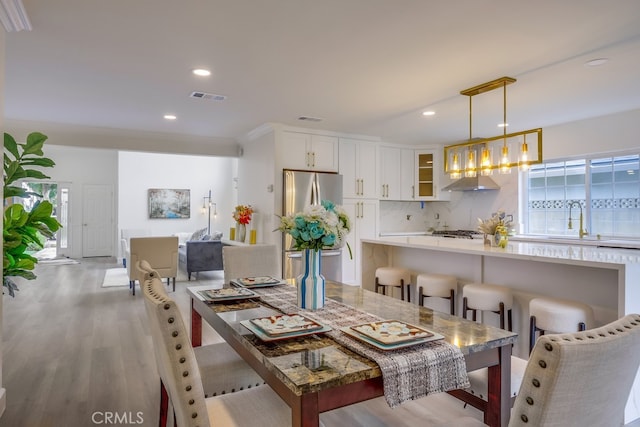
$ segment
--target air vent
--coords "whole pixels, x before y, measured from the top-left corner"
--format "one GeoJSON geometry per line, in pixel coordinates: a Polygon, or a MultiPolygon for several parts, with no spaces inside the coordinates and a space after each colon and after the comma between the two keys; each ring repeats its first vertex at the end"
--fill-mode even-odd
{"type": "Polygon", "coordinates": [[[195,91],[190,94],[190,97],[200,99],[210,100],[217,101],[221,101],[226,100],[227,96],[221,95],[202,92],[195,91]]]}
{"type": "Polygon", "coordinates": [[[297,118],[299,119],[298,120],[304,121],[319,122],[324,120],[322,118],[306,116],[301,116],[297,118]]]}

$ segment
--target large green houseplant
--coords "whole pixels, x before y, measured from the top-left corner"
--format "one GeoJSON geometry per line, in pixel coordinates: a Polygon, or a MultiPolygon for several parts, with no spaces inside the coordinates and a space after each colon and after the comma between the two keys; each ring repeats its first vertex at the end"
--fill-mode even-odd
{"type": "Polygon", "coordinates": [[[28,191],[18,185],[12,185],[22,179],[46,180],[50,178],[36,168],[54,167],[54,161],[45,157],[42,148],[47,137],[40,132],[29,133],[25,144],[18,144],[11,135],[4,133],[4,172],[3,195],[5,204],[3,223],[3,286],[7,288],[10,295],[15,296],[14,291],[18,289],[11,277],[21,277],[31,280],[37,278],[33,271],[38,260],[28,253],[29,248],[43,249],[45,239],[53,237],[61,225],[52,215],[53,207],[49,201],[43,200],[38,200],[30,211],[26,211],[21,203],[11,203],[17,198],[42,197],[42,195],[28,191]]]}

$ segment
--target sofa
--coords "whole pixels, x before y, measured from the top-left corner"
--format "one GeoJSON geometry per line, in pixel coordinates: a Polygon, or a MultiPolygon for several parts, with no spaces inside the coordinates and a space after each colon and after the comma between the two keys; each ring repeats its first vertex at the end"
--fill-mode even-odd
{"type": "MultiPolygon", "coordinates": [[[[223,245],[221,241],[222,233],[215,232],[210,235],[206,235],[206,229],[196,231],[189,239],[179,244],[178,253],[179,266],[186,271],[188,280],[191,280],[191,274],[203,271],[210,271],[223,270],[223,264],[222,249],[223,245]]],[[[182,232],[178,237],[183,237],[182,232]]]]}

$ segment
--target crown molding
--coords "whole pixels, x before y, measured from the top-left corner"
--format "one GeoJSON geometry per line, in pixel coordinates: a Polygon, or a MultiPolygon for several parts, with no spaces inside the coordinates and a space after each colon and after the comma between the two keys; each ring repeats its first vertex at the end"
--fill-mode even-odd
{"type": "Polygon", "coordinates": [[[22,0],[0,0],[0,21],[7,32],[15,32],[23,30],[30,31],[32,30],[32,26],[22,3],[22,0]]]}

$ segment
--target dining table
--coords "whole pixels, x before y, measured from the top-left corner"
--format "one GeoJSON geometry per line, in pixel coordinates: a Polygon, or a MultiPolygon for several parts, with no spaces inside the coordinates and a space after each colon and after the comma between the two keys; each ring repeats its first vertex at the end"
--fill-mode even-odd
{"type": "MultiPolygon", "coordinates": [[[[191,340],[194,347],[202,345],[203,319],[238,353],[291,408],[292,426],[318,427],[321,413],[385,395],[385,387],[381,365],[365,353],[348,344],[349,337],[340,329],[278,339],[265,339],[264,335],[247,323],[255,319],[292,314],[290,307],[284,310],[274,303],[279,295],[295,295],[295,282],[288,281],[261,294],[256,288],[256,297],[212,302],[203,297],[203,291],[212,288],[211,284],[186,288],[191,300],[191,340]]],[[[484,400],[461,389],[443,390],[483,411],[485,424],[492,426],[504,426],[508,425],[511,405],[510,378],[511,351],[518,334],[363,289],[327,280],[325,290],[327,302],[382,319],[389,319],[432,332],[461,353],[467,371],[488,368],[488,399],[484,400]]],[[[301,310],[297,313],[313,318],[314,310],[301,310]]],[[[394,354],[394,350],[383,352],[394,354]]]]}

